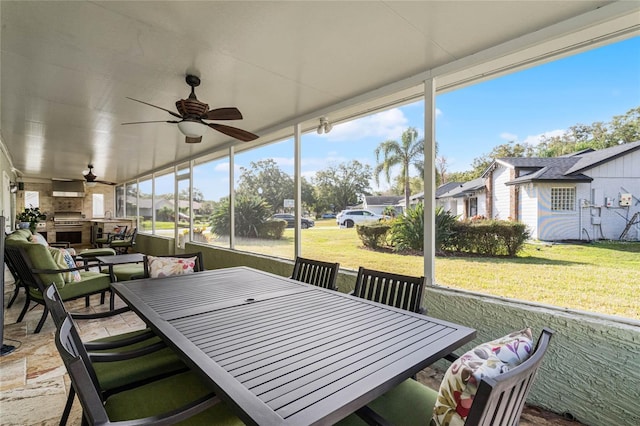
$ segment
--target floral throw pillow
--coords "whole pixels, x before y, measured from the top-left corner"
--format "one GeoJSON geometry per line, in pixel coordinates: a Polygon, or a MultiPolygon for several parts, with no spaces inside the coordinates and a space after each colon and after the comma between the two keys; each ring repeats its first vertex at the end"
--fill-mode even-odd
{"type": "Polygon", "coordinates": [[[526,328],[490,342],[484,343],[474,348],[463,355],[452,364],[446,372],[440,387],[430,426],[462,426],[465,422],[481,380],[486,377],[496,377],[527,360],[533,349],[533,341],[530,328],[526,328]]]}
{"type": "MultiPolygon", "coordinates": [[[[58,248],[48,247],[49,250],[54,260],[60,269],[65,269],[76,268],[75,262],[71,255],[67,250],[62,248],[58,248]]],[[[78,270],[67,272],[61,273],[63,277],[64,283],[78,282],[82,280],[82,278],[78,270]]]]}
{"type": "Polygon", "coordinates": [[[188,274],[193,273],[195,268],[195,264],[197,257],[187,258],[161,257],[147,256],[150,278],[157,278],[188,274]]]}

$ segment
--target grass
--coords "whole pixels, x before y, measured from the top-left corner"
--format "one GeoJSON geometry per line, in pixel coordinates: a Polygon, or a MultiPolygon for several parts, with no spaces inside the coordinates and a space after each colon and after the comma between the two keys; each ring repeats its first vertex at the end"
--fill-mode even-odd
{"type": "MultiPolygon", "coordinates": [[[[560,307],[640,319],[640,243],[620,242],[600,242],[589,244],[527,244],[525,249],[517,258],[449,257],[437,257],[435,262],[436,272],[435,282],[439,285],[482,292],[486,294],[542,303],[560,307]]],[[[403,255],[368,250],[363,247],[354,229],[339,229],[334,220],[316,220],[316,227],[302,231],[302,256],[341,263],[341,267],[356,270],[360,266],[412,275],[422,275],[424,260],[422,256],[403,255]]],[[[292,259],[294,254],[293,229],[286,229],[284,238],[278,241],[260,240],[238,240],[236,244],[237,249],[292,259]]]]}

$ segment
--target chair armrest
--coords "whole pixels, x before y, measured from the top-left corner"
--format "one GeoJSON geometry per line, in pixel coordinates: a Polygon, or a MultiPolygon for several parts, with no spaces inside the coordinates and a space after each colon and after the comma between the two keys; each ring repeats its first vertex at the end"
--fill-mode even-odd
{"type": "Polygon", "coordinates": [[[80,267],[75,266],[77,267],[72,268],[60,269],[34,269],[30,270],[34,273],[39,274],[51,274],[76,271],[83,270],[86,268],[84,266],[80,267]]]}
{"type": "MultiPolygon", "coordinates": [[[[92,362],[111,362],[132,359],[158,351],[167,347],[164,342],[160,342],[140,348],[127,351],[117,352],[89,352],[89,356],[92,362]]],[[[99,343],[98,341],[93,343],[99,343]]]]}
{"type": "Polygon", "coordinates": [[[119,308],[112,311],[100,312],[88,314],[76,313],[70,313],[74,320],[83,320],[100,319],[107,318],[112,316],[117,315],[130,311],[130,307],[126,306],[125,307],[119,308]]]}
{"type": "MultiPolygon", "coordinates": [[[[85,342],[84,345],[87,351],[91,351],[106,350],[118,348],[138,343],[156,336],[155,332],[148,330],[147,332],[127,338],[120,339],[116,341],[92,342],[85,342]]],[[[72,315],[74,318],[76,317],[72,315]]]]}
{"type": "Polygon", "coordinates": [[[145,425],[164,426],[176,424],[212,407],[221,402],[220,398],[212,393],[175,410],[169,412],[163,415],[131,420],[118,421],[114,422],[109,422],[109,425],[114,426],[141,426],[145,425]]]}

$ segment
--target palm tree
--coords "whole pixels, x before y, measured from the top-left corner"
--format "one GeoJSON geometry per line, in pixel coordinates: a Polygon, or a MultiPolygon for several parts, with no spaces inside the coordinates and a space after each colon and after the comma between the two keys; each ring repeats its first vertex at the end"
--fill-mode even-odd
{"type": "Polygon", "coordinates": [[[390,169],[396,166],[401,166],[401,179],[404,185],[405,205],[405,209],[409,207],[410,187],[409,169],[412,165],[423,177],[424,169],[424,139],[418,140],[418,134],[415,128],[411,127],[404,131],[401,137],[401,142],[393,140],[388,140],[383,142],[376,148],[375,152],[377,164],[375,170],[376,184],[379,184],[379,176],[384,171],[387,182],[390,183],[390,169]],[[380,156],[382,153],[383,159],[380,163],[380,156]]]}

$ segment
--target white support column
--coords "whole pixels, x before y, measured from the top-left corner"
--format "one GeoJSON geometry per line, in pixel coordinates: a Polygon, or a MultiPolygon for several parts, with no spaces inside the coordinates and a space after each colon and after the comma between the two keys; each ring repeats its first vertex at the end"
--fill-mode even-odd
{"type": "Polygon", "coordinates": [[[234,174],[234,147],[233,145],[229,147],[229,203],[230,207],[229,216],[230,214],[229,246],[230,250],[235,248],[235,207],[234,174]]]}
{"type": "Polygon", "coordinates": [[[179,218],[179,207],[178,184],[179,186],[178,179],[178,166],[177,164],[173,166],[174,180],[174,192],[173,196],[174,204],[174,249],[180,249],[179,234],[180,234],[178,226],[179,218]]]}
{"type": "Polygon", "coordinates": [[[155,173],[152,173],[151,178],[152,187],[151,206],[152,228],[151,233],[152,231],[152,235],[155,235],[156,227],[156,211],[155,207],[156,193],[155,177],[155,173]]]}
{"type": "Polygon", "coordinates": [[[294,255],[296,257],[301,255],[301,219],[302,215],[301,196],[301,126],[300,123],[294,125],[294,200],[295,210],[294,214],[296,221],[294,231],[294,242],[295,246],[294,255]]]}
{"type": "Polygon", "coordinates": [[[425,115],[424,127],[425,131],[424,142],[424,274],[427,286],[435,283],[435,146],[436,142],[435,135],[435,99],[436,87],[435,78],[424,81],[425,95],[424,103],[425,115]]]}

